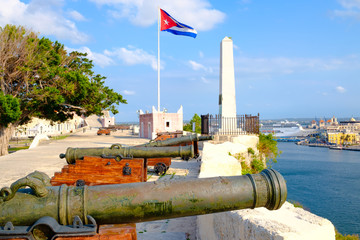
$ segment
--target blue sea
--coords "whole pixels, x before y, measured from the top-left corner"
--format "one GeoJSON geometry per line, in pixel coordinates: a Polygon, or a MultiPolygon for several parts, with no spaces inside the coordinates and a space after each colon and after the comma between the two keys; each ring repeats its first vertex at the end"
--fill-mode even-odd
{"type": "Polygon", "coordinates": [[[345,234],[360,234],[360,151],[331,150],[327,148],[300,146],[293,143],[279,142],[278,147],[282,152],[277,163],[273,164],[273,169],[278,170],[284,177],[287,183],[288,193],[288,200],[293,200],[302,204],[305,209],[319,216],[329,219],[340,233],[345,234]]]}

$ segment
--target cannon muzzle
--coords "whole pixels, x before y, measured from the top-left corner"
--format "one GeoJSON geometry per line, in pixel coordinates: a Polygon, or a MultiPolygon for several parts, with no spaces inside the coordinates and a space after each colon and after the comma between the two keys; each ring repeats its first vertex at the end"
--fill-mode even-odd
{"type": "Polygon", "coordinates": [[[140,145],[139,146],[151,147],[155,147],[172,146],[185,143],[190,143],[194,141],[202,141],[213,140],[214,138],[214,136],[204,136],[191,135],[187,136],[183,136],[178,138],[171,138],[161,141],[152,141],[146,144],[140,145]]]}
{"type": "Polygon", "coordinates": [[[66,158],[67,164],[73,164],[78,159],[83,159],[84,156],[97,156],[107,158],[113,158],[117,160],[125,159],[138,158],[151,158],[174,157],[194,157],[194,149],[192,145],[187,146],[167,147],[124,147],[119,144],[115,144],[108,148],[67,148],[65,155],[63,153],[58,156],[61,158],[66,158]]]}
{"type": "Polygon", "coordinates": [[[10,222],[14,225],[30,225],[45,216],[51,217],[64,225],[69,225],[74,217],[78,216],[87,225],[87,215],[92,216],[98,224],[112,224],[141,222],[213,213],[248,208],[265,207],[270,210],[279,209],[285,201],[287,196],[287,190],[284,178],[276,171],[272,169],[267,169],[258,174],[239,176],[176,180],[153,182],[75,187],[71,186],[48,186],[49,177],[43,173],[35,172],[36,176],[28,176],[15,182],[10,188],[3,188],[0,192],[0,226],[10,222]],[[31,187],[23,189],[24,185],[31,187]]]}

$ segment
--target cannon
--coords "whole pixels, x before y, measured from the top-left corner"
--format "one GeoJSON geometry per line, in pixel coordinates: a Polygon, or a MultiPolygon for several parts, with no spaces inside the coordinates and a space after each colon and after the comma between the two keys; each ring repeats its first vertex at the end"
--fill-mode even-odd
{"type": "MultiPolygon", "coordinates": [[[[176,180],[153,182],[89,186],[49,186],[49,178],[45,173],[35,172],[13,183],[10,188],[6,187],[0,190],[0,226],[8,226],[15,231],[15,226],[29,226],[44,218],[50,218],[64,226],[74,224],[74,220],[88,224],[112,224],[141,222],[213,213],[248,208],[265,207],[270,210],[279,209],[286,200],[287,190],[285,181],[281,174],[272,169],[267,169],[258,174],[239,176],[176,180]]],[[[0,240],[8,230],[0,228],[0,240]]],[[[43,230],[45,234],[49,233],[54,234],[54,228],[50,230],[43,230]]]]}
{"type": "MultiPolygon", "coordinates": [[[[144,147],[142,146],[149,147],[153,147],[174,146],[180,146],[193,145],[194,149],[194,156],[195,158],[199,157],[199,153],[198,142],[201,141],[213,140],[215,136],[205,136],[191,135],[187,136],[175,137],[177,135],[173,135],[170,134],[166,135],[162,135],[153,141],[150,141],[150,142],[146,144],[138,145],[138,147],[144,147]],[[157,139],[161,139],[162,140],[157,140],[157,139]]],[[[184,160],[188,160],[191,158],[187,156],[185,156],[181,158],[184,160]]]]}
{"type": "Polygon", "coordinates": [[[118,161],[122,159],[143,158],[152,158],[175,157],[194,157],[194,149],[192,145],[187,146],[169,147],[124,147],[119,144],[114,144],[109,148],[67,148],[66,153],[62,153],[58,156],[61,158],[65,158],[68,164],[74,164],[77,159],[82,159],[86,156],[98,156],[104,158],[113,158],[118,161]]]}
{"type": "Polygon", "coordinates": [[[139,146],[151,147],[155,147],[172,146],[181,144],[186,143],[190,143],[194,141],[202,141],[213,140],[214,138],[214,136],[206,136],[188,135],[190,136],[185,136],[174,138],[169,138],[165,140],[159,141],[150,141],[150,142],[146,144],[140,145],[139,146]]]}

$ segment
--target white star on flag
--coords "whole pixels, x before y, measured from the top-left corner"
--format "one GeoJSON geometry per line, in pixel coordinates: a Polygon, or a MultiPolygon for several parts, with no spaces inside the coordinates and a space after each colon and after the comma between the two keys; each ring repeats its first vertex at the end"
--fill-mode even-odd
{"type": "Polygon", "coordinates": [[[165,19],[164,22],[167,26],[169,23],[167,20],[168,19],[165,19]]]}

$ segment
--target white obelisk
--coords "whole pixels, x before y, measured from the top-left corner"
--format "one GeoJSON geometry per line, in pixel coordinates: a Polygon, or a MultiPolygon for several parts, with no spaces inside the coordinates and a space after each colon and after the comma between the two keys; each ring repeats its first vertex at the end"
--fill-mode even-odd
{"type": "Polygon", "coordinates": [[[236,118],[236,106],[235,83],[234,63],[233,54],[233,42],[231,38],[226,37],[221,41],[220,52],[220,75],[219,98],[219,114],[224,118],[229,118],[227,117],[236,118]]]}

